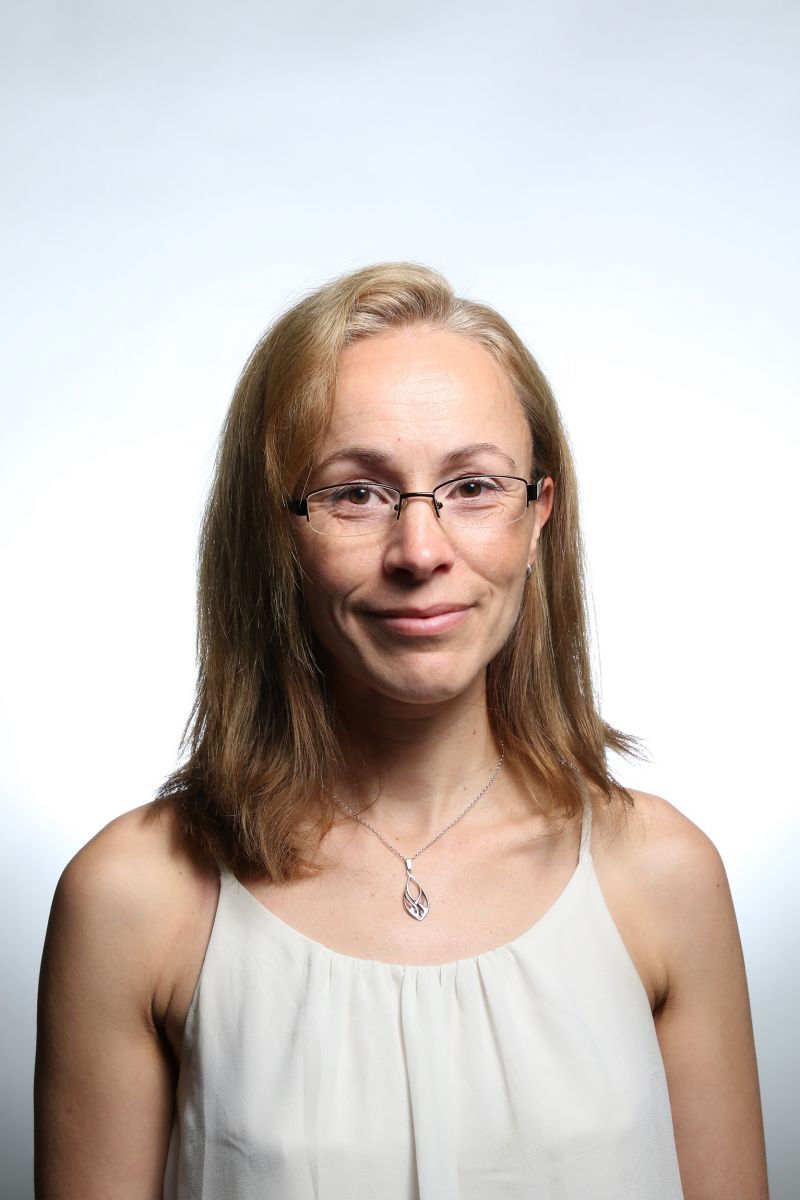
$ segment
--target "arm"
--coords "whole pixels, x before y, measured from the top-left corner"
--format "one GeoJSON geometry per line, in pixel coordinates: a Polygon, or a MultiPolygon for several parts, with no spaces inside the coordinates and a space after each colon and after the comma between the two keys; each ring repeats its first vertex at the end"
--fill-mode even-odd
{"type": "Polygon", "coordinates": [[[768,1197],[765,1153],[757,1070],[744,964],[733,905],[723,864],[713,844],[697,828],[676,813],[666,838],[645,858],[650,860],[650,894],[656,901],[663,938],[660,943],[668,980],[667,997],[654,1016],[666,1071],[685,1200],[764,1200],[768,1197]]]}
{"type": "Polygon", "coordinates": [[[163,873],[152,855],[152,835],[142,835],[138,814],[129,814],[102,831],[68,866],[59,883],[52,907],[41,969],[35,1083],[35,1183],[37,1200],[155,1200],[160,1199],[173,1112],[174,1069],[168,1049],[157,1029],[154,1012],[169,936],[165,924],[163,873]]]}

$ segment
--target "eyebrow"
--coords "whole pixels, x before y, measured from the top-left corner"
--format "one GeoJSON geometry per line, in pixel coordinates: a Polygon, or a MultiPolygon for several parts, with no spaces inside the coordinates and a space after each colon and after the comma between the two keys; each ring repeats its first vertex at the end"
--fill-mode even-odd
{"type": "MultiPolygon", "coordinates": [[[[314,466],[314,472],[319,471],[344,461],[351,461],[371,467],[388,467],[392,461],[391,455],[369,446],[353,445],[336,451],[314,466]]],[[[513,470],[517,470],[517,465],[514,459],[494,443],[480,442],[466,445],[453,450],[442,458],[443,469],[449,469],[482,454],[491,454],[500,458],[513,470]]]]}

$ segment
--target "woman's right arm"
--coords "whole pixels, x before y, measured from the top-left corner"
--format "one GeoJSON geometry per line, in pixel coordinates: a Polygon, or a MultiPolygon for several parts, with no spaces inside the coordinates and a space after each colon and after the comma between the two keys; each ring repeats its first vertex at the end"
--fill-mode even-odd
{"type": "Polygon", "coordinates": [[[159,995],[169,991],[169,955],[179,933],[169,906],[177,887],[169,855],[154,848],[163,835],[152,823],[148,830],[139,810],[114,821],[80,852],[67,867],[56,889],[46,938],[40,980],[35,1088],[35,1187],[37,1200],[160,1200],[173,1114],[175,1071],[174,1060],[158,1027],[159,995]]]}

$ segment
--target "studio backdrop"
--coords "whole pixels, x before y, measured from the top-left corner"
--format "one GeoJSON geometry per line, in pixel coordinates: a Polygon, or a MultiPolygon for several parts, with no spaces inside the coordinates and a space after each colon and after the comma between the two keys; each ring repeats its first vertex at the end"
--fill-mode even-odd
{"type": "Polygon", "coordinates": [[[0,1087],[3,1200],[29,1200],[31,1184],[31,1100],[38,965],[52,891],[66,862],[105,822],[149,800],[173,766],[194,689],[194,549],[217,436],[237,375],[260,332],[288,304],[332,275],[371,261],[418,260],[442,270],[460,294],[495,305],[524,336],[554,386],[577,456],[605,718],[646,741],[651,760],[618,768],[629,785],[664,795],[712,837],[728,867],[748,967],[774,1200],[796,1196],[800,982],[798,978],[797,647],[798,217],[798,6],[787,2],[612,3],[400,2],[187,3],[11,2],[2,16],[3,328],[1,679],[2,911],[4,915],[3,1058],[0,1087]]]}

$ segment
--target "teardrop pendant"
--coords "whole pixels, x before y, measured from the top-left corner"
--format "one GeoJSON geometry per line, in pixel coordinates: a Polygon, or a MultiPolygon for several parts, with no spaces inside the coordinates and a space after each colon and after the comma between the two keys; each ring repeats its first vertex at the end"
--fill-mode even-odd
{"type": "Polygon", "coordinates": [[[407,876],[403,898],[403,905],[409,916],[418,921],[425,919],[429,911],[429,901],[422,887],[413,875],[411,859],[405,859],[407,876]],[[411,884],[416,889],[416,893],[412,892],[411,884]]]}

